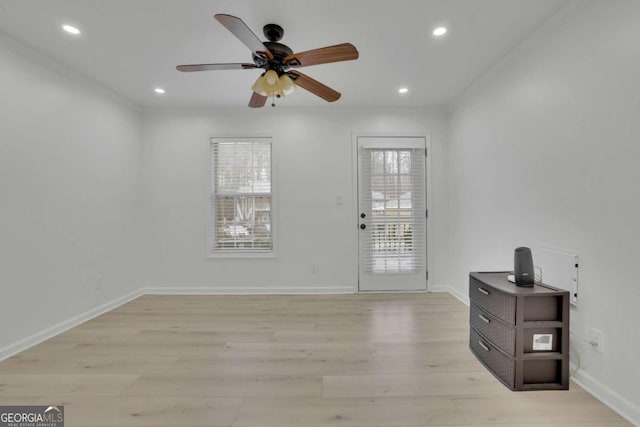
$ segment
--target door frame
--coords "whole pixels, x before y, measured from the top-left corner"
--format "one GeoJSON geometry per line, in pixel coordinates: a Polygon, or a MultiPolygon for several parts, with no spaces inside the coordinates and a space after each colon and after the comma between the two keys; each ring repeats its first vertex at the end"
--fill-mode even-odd
{"type": "MultiPolygon", "coordinates": [[[[425,177],[426,183],[425,187],[426,195],[425,201],[427,210],[429,214],[426,219],[426,266],[428,274],[432,271],[431,267],[432,261],[431,206],[431,197],[432,193],[431,178],[431,160],[433,156],[432,150],[431,137],[430,132],[413,132],[409,133],[403,132],[384,133],[363,131],[363,132],[352,132],[352,198],[353,202],[352,211],[352,218],[354,242],[354,249],[357,255],[357,261],[354,266],[355,270],[356,283],[354,285],[354,293],[361,293],[359,286],[360,276],[359,219],[358,168],[358,138],[362,137],[371,138],[425,138],[426,157],[425,162],[425,177]]],[[[431,292],[430,280],[426,279],[426,292],[431,292]]],[[[416,291],[385,291],[388,292],[418,292],[416,291]]],[[[372,293],[372,291],[366,291],[366,293],[372,293]]]]}

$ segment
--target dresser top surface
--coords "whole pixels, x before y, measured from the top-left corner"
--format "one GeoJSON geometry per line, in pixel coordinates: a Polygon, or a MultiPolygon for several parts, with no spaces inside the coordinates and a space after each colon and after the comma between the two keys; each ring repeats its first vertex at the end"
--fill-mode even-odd
{"type": "Polygon", "coordinates": [[[470,276],[502,292],[515,295],[530,294],[543,296],[544,295],[551,295],[568,294],[568,291],[561,290],[544,284],[531,287],[526,287],[516,286],[516,284],[508,281],[507,276],[514,273],[505,271],[506,272],[471,272],[470,276]]]}

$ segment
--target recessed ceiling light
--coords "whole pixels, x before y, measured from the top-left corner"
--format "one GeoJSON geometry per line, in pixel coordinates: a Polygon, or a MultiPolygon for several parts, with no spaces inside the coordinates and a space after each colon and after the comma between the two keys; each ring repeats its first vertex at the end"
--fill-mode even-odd
{"type": "Polygon", "coordinates": [[[167,92],[164,89],[160,88],[155,88],[154,91],[158,94],[164,94],[167,92]]]}
{"type": "Polygon", "coordinates": [[[66,24],[62,26],[63,30],[69,33],[74,35],[78,35],[80,34],[80,30],[77,28],[73,26],[66,24]]]}
{"type": "Polygon", "coordinates": [[[400,94],[404,94],[408,93],[408,88],[404,87],[400,88],[398,90],[399,95],[400,94]]]}
{"type": "Polygon", "coordinates": [[[433,35],[439,37],[439,36],[443,36],[447,31],[447,28],[445,27],[438,27],[433,30],[433,35]]]}

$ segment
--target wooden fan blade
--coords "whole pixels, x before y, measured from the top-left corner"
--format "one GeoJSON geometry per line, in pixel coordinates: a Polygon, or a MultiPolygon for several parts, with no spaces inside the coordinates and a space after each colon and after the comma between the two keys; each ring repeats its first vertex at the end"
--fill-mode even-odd
{"type": "Polygon", "coordinates": [[[288,74],[295,83],[295,84],[320,97],[329,102],[337,101],[341,96],[341,94],[333,89],[325,85],[298,71],[289,71],[288,74]]]}
{"type": "Polygon", "coordinates": [[[283,61],[292,67],[301,67],[313,65],[330,63],[357,59],[359,56],[357,49],[351,43],[342,43],[344,44],[335,45],[293,54],[285,57],[283,61]]]}
{"type": "Polygon", "coordinates": [[[223,14],[217,14],[213,17],[218,21],[255,53],[262,53],[266,55],[268,59],[273,59],[273,55],[269,50],[240,18],[231,15],[223,14]]]}
{"type": "Polygon", "coordinates": [[[266,103],[267,97],[256,93],[257,92],[253,92],[249,103],[249,107],[254,108],[259,108],[263,107],[266,103]]]}
{"type": "Polygon", "coordinates": [[[234,63],[223,63],[221,64],[201,64],[183,65],[179,65],[175,68],[179,71],[184,72],[210,71],[219,70],[253,69],[256,68],[256,64],[234,63]]]}

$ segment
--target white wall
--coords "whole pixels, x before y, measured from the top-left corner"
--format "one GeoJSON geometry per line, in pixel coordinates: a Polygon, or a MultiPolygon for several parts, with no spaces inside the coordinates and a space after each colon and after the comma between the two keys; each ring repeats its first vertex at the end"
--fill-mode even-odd
{"type": "Polygon", "coordinates": [[[431,284],[442,284],[445,279],[447,247],[446,152],[444,146],[446,135],[445,112],[435,109],[344,109],[337,104],[323,109],[288,109],[283,106],[258,110],[247,109],[208,111],[148,111],[144,123],[144,189],[148,227],[149,269],[146,275],[149,287],[173,288],[178,293],[193,287],[234,292],[282,292],[287,291],[308,292],[353,291],[357,285],[357,241],[352,180],[352,132],[431,134],[432,145],[432,177],[433,191],[431,215],[433,226],[431,284]],[[230,136],[269,136],[273,138],[274,178],[276,187],[278,256],[274,259],[206,259],[209,156],[209,137],[230,136]],[[335,205],[338,194],[344,201],[344,205],[335,205]],[[319,266],[317,274],[312,273],[312,263],[319,266]]]}
{"type": "Polygon", "coordinates": [[[143,287],[181,292],[201,288],[226,291],[350,291],[357,282],[357,255],[352,178],[352,132],[430,134],[432,143],[431,248],[431,287],[452,285],[459,295],[467,294],[467,271],[510,268],[515,246],[542,244],[580,254],[580,306],[571,312],[574,332],[585,337],[592,326],[604,331],[604,354],[575,339],[573,343],[583,362],[576,378],[631,419],[640,422],[639,370],[636,360],[640,349],[637,304],[640,294],[635,272],[640,211],[638,158],[640,154],[640,3],[634,0],[581,1],[533,36],[469,90],[453,109],[450,128],[445,114],[437,109],[305,109],[189,111],[146,111],[143,118],[131,104],[4,37],[0,37],[0,263],[0,356],[15,349],[19,341],[143,287]],[[273,136],[278,210],[278,258],[246,261],[206,259],[206,219],[208,200],[208,140],[210,136],[273,136]],[[335,205],[337,194],[345,204],[335,205]]]}
{"type": "Polygon", "coordinates": [[[450,183],[451,277],[457,291],[467,295],[468,271],[513,268],[513,248],[521,245],[534,247],[539,244],[575,252],[580,256],[580,299],[578,308],[571,311],[572,331],[586,337],[591,327],[604,331],[604,354],[572,337],[574,355],[580,354],[582,366],[575,378],[634,421],[640,423],[640,394],[636,391],[640,380],[638,357],[640,353],[639,313],[640,289],[638,278],[640,198],[638,187],[640,180],[640,22],[640,2],[634,0],[580,1],[540,31],[472,87],[454,108],[451,118],[450,183]]]}
{"type": "Polygon", "coordinates": [[[141,123],[139,112],[124,100],[3,36],[0,40],[0,170],[0,357],[20,349],[21,341],[54,326],[135,290],[137,234],[141,123]],[[103,277],[100,289],[96,289],[97,276],[103,277]]]}

